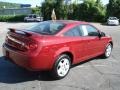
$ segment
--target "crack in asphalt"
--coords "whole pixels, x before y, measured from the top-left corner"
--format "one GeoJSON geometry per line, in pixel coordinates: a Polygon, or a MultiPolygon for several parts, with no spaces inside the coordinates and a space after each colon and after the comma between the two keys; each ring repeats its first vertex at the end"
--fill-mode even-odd
{"type": "Polygon", "coordinates": [[[109,73],[105,73],[105,75],[113,75],[119,77],[120,77],[120,74],[115,74],[109,73]]]}
{"type": "MultiPolygon", "coordinates": [[[[105,83],[104,82],[106,81],[108,81],[108,87],[111,88],[113,89],[111,90],[114,90],[112,86],[109,78],[105,77],[106,75],[106,74],[97,69],[90,61],[90,64],[91,68],[92,68],[100,74],[102,78],[104,78],[105,81],[104,81],[101,85],[105,83]]],[[[97,83],[99,84],[99,82],[97,83]]],[[[99,85],[97,85],[99,86],[101,86],[99,85]]]]}
{"type": "Polygon", "coordinates": [[[38,90],[42,90],[41,83],[41,81],[38,81],[38,90]]]}
{"type": "Polygon", "coordinates": [[[52,86],[58,86],[67,87],[78,88],[82,88],[74,85],[69,85],[63,84],[65,85],[59,84],[48,84],[52,86]]]}
{"type": "Polygon", "coordinates": [[[96,71],[101,75],[104,75],[104,73],[99,70],[90,62],[89,63],[91,67],[92,68],[96,71]]]}
{"type": "Polygon", "coordinates": [[[112,58],[116,60],[118,59],[113,55],[111,55],[112,58]]]}
{"type": "Polygon", "coordinates": [[[114,90],[113,85],[112,87],[110,79],[107,79],[109,84],[108,84],[110,89],[111,87],[112,89],[113,90],[114,90]]]}

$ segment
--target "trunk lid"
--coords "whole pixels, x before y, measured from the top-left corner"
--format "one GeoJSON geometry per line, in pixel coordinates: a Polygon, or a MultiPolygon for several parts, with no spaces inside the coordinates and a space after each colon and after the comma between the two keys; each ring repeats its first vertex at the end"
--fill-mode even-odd
{"type": "MultiPolygon", "coordinates": [[[[8,29],[11,31],[8,32],[6,37],[5,44],[8,46],[17,50],[24,51],[32,50],[37,48],[38,46],[39,41],[37,37],[36,39],[37,35],[31,32],[24,30],[18,30],[11,28],[8,29]]],[[[39,40],[42,36],[39,35],[39,40]]]]}

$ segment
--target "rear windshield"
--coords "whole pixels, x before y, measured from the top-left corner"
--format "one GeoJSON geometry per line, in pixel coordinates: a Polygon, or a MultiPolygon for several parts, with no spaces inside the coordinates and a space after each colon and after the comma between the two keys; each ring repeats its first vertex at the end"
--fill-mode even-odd
{"type": "Polygon", "coordinates": [[[30,14],[30,15],[27,16],[29,17],[36,17],[38,16],[34,14],[30,14]]]}
{"type": "Polygon", "coordinates": [[[49,22],[46,21],[42,22],[31,25],[31,27],[27,28],[27,30],[41,34],[46,35],[53,35],[57,33],[65,27],[65,24],[57,22],[49,22]]]}
{"type": "Polygon", "coordinates": [[[32,15],[27,16],[30,17],[32,17],[32,15]]]}

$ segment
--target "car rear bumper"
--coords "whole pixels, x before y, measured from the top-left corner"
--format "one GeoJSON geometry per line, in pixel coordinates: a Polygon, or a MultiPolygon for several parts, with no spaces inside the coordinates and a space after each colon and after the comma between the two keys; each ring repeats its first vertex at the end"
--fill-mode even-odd
{"type": "Polygon", "coordinates": [[[3,54],[7,59],[8,57],[8,60],[17,65],[31,71],[40,71],[47,70],[51,69],[51,66],[49,60],[45,60],[47,59],[45,57],[47,56],[41,55],[42,56],[36,55],[34,56],[33,54],[31,57],[31,55],[27,53],[23,53],[18,51],[13,50],[9,47],[4,44],[2,50],[3,50],[3,54]]]}

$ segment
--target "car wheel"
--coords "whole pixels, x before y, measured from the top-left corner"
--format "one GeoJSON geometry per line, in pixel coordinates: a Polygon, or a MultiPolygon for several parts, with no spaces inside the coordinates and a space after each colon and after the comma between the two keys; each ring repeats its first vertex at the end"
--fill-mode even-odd
{"type": "Polygon", "coordinates": [[[104,56],[103,54],[104,58],[106,58],[110,57],[112,50],[112,45],[109,43],[106,48],[105,51],[104,56]]]}
{"type": "Polygon", "coordinates": [[[59,56],[54,65],[52,72],[52,77],[56,79],[60,79],[65,77],[68,73],[70,69],[71,63],[71,59],[68,55],[64,54],[63,54],[59,56]]]}

